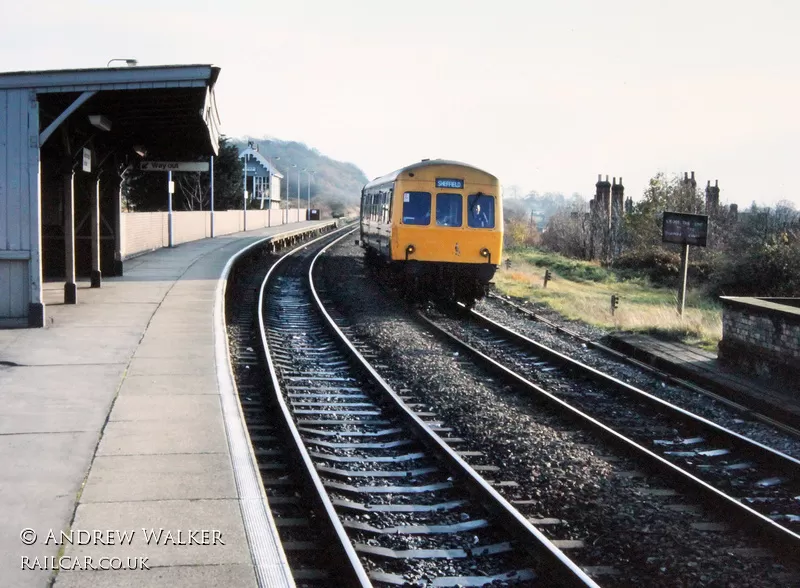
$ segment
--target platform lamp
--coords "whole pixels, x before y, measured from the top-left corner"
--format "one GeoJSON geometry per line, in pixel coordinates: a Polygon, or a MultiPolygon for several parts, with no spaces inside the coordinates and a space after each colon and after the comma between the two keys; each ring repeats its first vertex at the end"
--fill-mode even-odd
{"type": "MultiPolygon", "coordinates": [[[[290,207],[289,193],[289,189],[290,181],[289,172],[287,172],[286,185],[287,183],[287,223],[289,222],[288,211],[290,207]]],[[[298,169],[298,204],[299,202],[299,184],[300,180],[299,179],[300,172],[298,169]]],[[[295,168],[299,167],[295,164],[291,164],[290,167],[295,168]]],[[[298,221],[299,219],[299,209],[298,211],[298,221]]],[[[299,203],[298,206],[299,208],[299,203]]]]}
{"type": "Polygon", "coordinates": [[[111,63],[119,61],[124,61],[128,67],[132,67],[137,65],[138,63],[139,62],[135,59],[129,58],[113,58],[108,61],[107,66],[108,67],[109,67],[111,63]]]}
{"type": "Polygon", "coordinates": [[[311,175],[316,173],[314,172],[316,171],[305,168],[302,170],[308,174],[307,198],[307,211],[306,220],[310,220],[310,197],[311,175]]]}

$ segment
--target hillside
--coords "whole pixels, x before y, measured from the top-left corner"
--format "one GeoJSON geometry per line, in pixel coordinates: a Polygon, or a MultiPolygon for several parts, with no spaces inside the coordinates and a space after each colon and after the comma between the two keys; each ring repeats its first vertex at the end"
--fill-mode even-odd
{"type": "MultiPolygon", "coordinates": [[[[247,137],[240,139],[232,139],[232,143],[241,150],[247,147],[249,140],[258,145],[259,153],[270,160],[284,176],[281,196],[285,195],[285,186],[288,179],[290,199],[297,196],[297,186],[298,170],[307,169],[315,171],[311,185],[311,195],[312,207],[321,209],[323,213],[338,214],[356,211],[359,205],[361,189],[368,180],[363,171],[353,164],[335,160],[322,154],[317,150],[299,142],[278,140],[273,138],[257,138],[247,137]]],[[[307,194],[308,178],[307,173],[301,173],[300,194],[304,202],[307,194]]]]}

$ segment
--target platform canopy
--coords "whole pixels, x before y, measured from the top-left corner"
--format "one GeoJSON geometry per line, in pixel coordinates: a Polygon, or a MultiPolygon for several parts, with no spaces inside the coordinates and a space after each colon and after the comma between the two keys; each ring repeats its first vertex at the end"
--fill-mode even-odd
{"type": "Polygon", "coordinates": [[[213,90],[221,69],[208,65],[172,65],[0,73],[0,326],[43,326],[45,318],[42,294],[43,262],[64,258],[65,302],[74,303],[76,262],[91,259],[93,285],[99,282],[103,238],[115,239],[114,256],[119,250],[121,228],[120,184],[123,172],[134,169],[145,156],[149,160],[202,161],[219,151],[219,118],[213,90]],[[79,242],[91,217],[91,252],[80,253],[79,242]]]}
{"type": "Polygon", "coordinates": [[[171,65],[165,66],[109,68],[0,73],[0,90],[28,90],[34,92],[39,103],[40,146],[44,146],[63,123],[69,119],[72,134],[91,134],[113,150],[138,149],[152,155],[176,158],[214,155],[218,152],[219,121],[213,89],[221,69],[208,65],[171,65]]]}

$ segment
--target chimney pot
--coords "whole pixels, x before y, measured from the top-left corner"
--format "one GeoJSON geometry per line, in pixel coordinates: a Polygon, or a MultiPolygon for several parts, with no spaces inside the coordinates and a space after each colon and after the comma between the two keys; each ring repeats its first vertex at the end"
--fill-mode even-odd
{"type": "Polygon", "coordinates": [[[692,170],[691,175],[692,180],[694,180],[695,176],[695,172],[693,171],[692,170]]]}
{"type": "Polygon", "coordinates": [[[718,180],[715,180],[715,187],[718,187],[718,180]]]}
{"type": "Polygon", "coordinates": [[[616,185],[616,177],[613,177],[613,185],[616,185]]]}
{"type": "Polygon", "coordinates": [[[602,175],[600,174],[598,174],[598,180],[596,181],[601,182],[602,180],[602,175]]]}
{"type": "Polygon", "coordinates": [[[608,175],[605,176],[605,181],[608,182],[608,175]]]}
{"type": "Polygon", "coordinates": [[[685,182],[687,179],[688,181],[688,172],[685,172],[684,177],[685,182]]]}

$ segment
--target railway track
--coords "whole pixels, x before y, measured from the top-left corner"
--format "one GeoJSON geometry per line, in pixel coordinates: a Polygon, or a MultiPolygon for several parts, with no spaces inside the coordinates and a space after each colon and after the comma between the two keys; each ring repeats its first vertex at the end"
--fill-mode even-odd
{"type": "Polygon", "coordinates": [[[742,414],[746,418],[764,423],[796,438],[800,438],[800,429],[798,429],[794,419],[770,405],[760,402],[742,399],[743,403],[729,397],[738,395],[729,391],[724,394],[717,393],[693,382],[666,372],[651,365],[582,335],[550,320],[546,317],[521,306],[497,294],[490,292],[486,298],[508,308],[527,318],[549,328],[552,332],[579,343],[589,349],[593,349],[615,360],[629,365],[643,372],[651,374],[663,382],[668,382],[688,391],[710,398],[742,414]],[[754,403],[759,406],[749,406],[754,403]]]}
{"type": "Polygon", "coordinates": [[[295,584],[302,588],[322,588],[331,585],[341,572],[339,563],[344,556],[333,537],[333,531],[315,511],[307,480],[301,474],[302,470],[296,467],[295,454],[286,443],[290,433],[273,416],[278,409],[274,402],[266,367],[260,348],[260,336],[257,312],[258,294],[265,275],[278,256],[262,249],[246,254],[235,266],[226,286],[226,316],[231,364],[242,414],[250,439],[264,489],[295,584]]]}
{"type": "Polygon", "coordinates": [[[408,403],[386,383],[325,311],[313,280],[314,259],[326,248],[316,244],[303,246],[273,265],[265,279],[259,297],[259,325],[274,396],[271,401],[280,411],[297,468],[314,494],[309,498],[340,547],[338,583],[349,585],[476,586],[501,585],[593,586],[597,585],[501,496],[438,435],[446,432],[424,411],[408,403]]]}
{"type": "MultiPolygon", "coordinates": [[[[443,338],[433,335],[429,326],[413,318],[397,295],[388,293],[380,272],[366,266],[359,248],[344,244],[321,260],[329,295],[336,303],[340,324],[350,325],[357,344],[375,357],[382,376],[408,396],[437,413],[445,426],[454,428],[452,446],[482,452],[466,459],[487,475],[498,490],[577,563],[604,585],[619,587],[694,585],[701,586],[736,585],[745,577],[747,585],[763,587],[794,585],[800,580],[793,543],[782,542],[779,525],[771,525],[766,537],[693,489],[659,468],[652,471],[635,452],[622,452],[604,436],[540,402],[513,381],[487,370],[483,360],[443,338]]],[[[557,382],[562,376],[559,366],[543,365],[545,377],[557,382]]],[[[653,381],[629,368],[621,371],[627,381],[653,381]]],[[[769,445],[792,447],[795,443],[762,433],[769,445]]],[[[703,411],[716,420],[720,409],[703,411]]],[[[692,406],[707,406],[699,398],[692,406]]],[[[741,430],[755,430],[744,423],[741,430]]]]}
{"type": "Polygon", "coordinates": [[[457,320],[443,316],[420,315],[421,319],[441,337],[458,346],[516,387],[521,387],[614,442],[650,469],[668,475],[689,492],[699,494],[708,506],[726,511],[733,521],[771,539],[775,547],[793,556],[800,552],[800,461],[772,449],[662,400],[638,388],[577,361],[509,329],[474,310],[457,320]]]}

